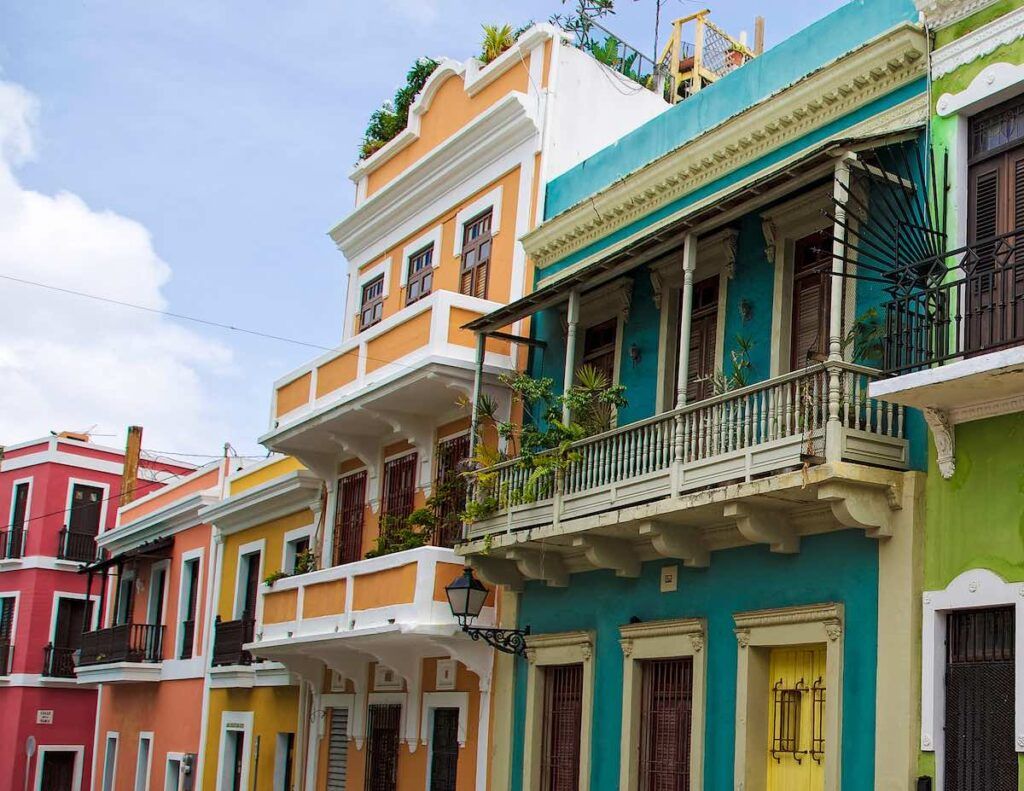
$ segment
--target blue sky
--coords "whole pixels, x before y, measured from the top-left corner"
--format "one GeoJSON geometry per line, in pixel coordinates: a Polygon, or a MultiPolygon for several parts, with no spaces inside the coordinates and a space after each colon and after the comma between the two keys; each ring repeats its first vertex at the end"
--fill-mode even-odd
{"type": "MultiPolygon", "coordinates": [[[[344,262],[325,232],[350,209],[353,191],[347,178],[368,114],[394,91],[412,60],[421,55],[466,58],[478,49],[481,22],[543,20],[563,8],[559,0],[376,0],[200,1],[128,0],[0,0],[0,242],[7,205],[9,237],[0,252],[0,274],[11,274],[323,344],[337,344],[342,320],[344,262]]],[[[272,380],[318,353],[310,349],[189,325],[0,281],[0,302],[9,316],[0,329],[0,445],[58,429],[95,427],[101,441],[120,444],[126,423],[143,423],[148,447],[188,453],[214,453],[227,439],[244,453],[259,453],[254,438],[266,428],[272,380]]],[[[766,13],[769,46],[842,4],[836,1],[763,5],[727,0],[714,5],[712,19],[731,32],[752,31],[755,13],[766,13]]],[[[619,13],[607,25],[644,50],[652,48],[654,0],[619,0],[619,13]]],[[[694,1],[667,0],[662,15],[667,20],[699,9],[694,1]]]]}

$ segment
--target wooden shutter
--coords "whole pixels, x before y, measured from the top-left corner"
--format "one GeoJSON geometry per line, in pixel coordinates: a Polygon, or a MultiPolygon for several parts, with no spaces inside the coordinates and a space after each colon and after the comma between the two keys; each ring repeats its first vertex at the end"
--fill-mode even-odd
{"type": "Polygon", "coordinates": [[[586,328],[584,332],[581,365],[589,365],[602,372],[610,385],[615,383],[615,354],[617,346],[618,330],[618,319],[614,318],[586,328]]]}
{"type": "Polygon", "coordinates": [[[583,664],[544,667],[543,750],[541,760],[541,775],[542,791],[579,791],[580,745],[582,717],[583,664]]]}
{"type": "Polygon", "coordinates": [[[646,661],[642,666],[642,684],[639,783],[640,791],[690,791],[690,745],[692,710],[692,657],[671,659],[646,661]]]}
{"type": "Polygon", "coordinates": [[[458,733],[459,708],[439,708],[434,710],[431,748],[429,786],[430,791],[456,791],[458,754],[459,750],[458,733]]]}
{"type": "Polygon", "coordinates": [[[0,600],[0,643],[11,642],[12,636],[15,598],[11,597],[2,597],[0,600]]]}
{"type": "Polygon", "coordinates": [[[687,402],[691,403],[711,397],[714,393],[713,378],[715,368],[717,345],[719,277],[716,276],[702,281],[694,285],[691,308],[691,324],[687,379],[687,402]]]}
{"type": "Polygon", "coordinates": [[[947,615],[947,639],[945,739],[945,791],[1015,791],[1018,787],[1018,769],[1014,725],[1015,693],[1014,607],[957,611],[947,615]]]}
{"type": "Polygon", "coordinates": [[[363,471],[343,478],[338,483],[333,544],[334,565],[341,565],[358,561],[362,556],[362,543],[365,507],[367,473],[363,471]]]}
{"type": "Polygon", "coordinates": [[[437,508],[438,529],[433,541],[437,546],[453,547],[461,538],[461,523],[460,515],[465,507],[467,491],[466,480],[459,472],[459,466],[467,459],[469,451],[469,433],[443,441],[437,445],[437,472],[435,482],[435,491],[443,491],[444,495],[437,508]]]}
{"type": "Polygon", "coordinates": [[[791,370],[800,370],[816,360],[822,360],[828,354],[829,342],[830,293],[829,270],[831,263],[831,233],[826,229],[797,241],[795,246],[792,300],[791,337],[791,370]]]}
{"type": "Polygon", "coordinates": [[[491,233],[492,213],[489,209],[487,212],[466,223],[463,230],[463,241],[460,274],[460,293],[487,299],[488,274],[492,251],[492,237],[491,233]]]}
{"type": "Polygon", "coordinates": [[[397,771],[401,706],[397,704],[373,704],[368,707],[367,752],[365,779],[365,791],[395,791],[397,783],[397,771]]]}
{"type": "Polygon", "coordinates": [[[69,528],[71,532],[95,537],[99,533],[101,509],[103,498],[103,490],[97,487],[75,484],[72,491],[72,505],[69,520],[69,528]]]}
{"type": "Polygon", "coordinates": [[[332,708],[330,714],[330,728],[328,740],[327,791],[346,791],[347,769],[348,741],[347,735],[348,723],[348,709],[342,708],[332,708]]]}

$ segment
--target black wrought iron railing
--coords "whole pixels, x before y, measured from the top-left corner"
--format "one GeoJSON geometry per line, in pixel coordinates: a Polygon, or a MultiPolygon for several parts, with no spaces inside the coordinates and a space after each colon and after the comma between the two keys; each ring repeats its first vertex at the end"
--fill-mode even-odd
{"type": "Polygon", "coordinates": [[[648,56],[624,41],[617,35],[590,17],[580,17],[568,30],[573,36],[575,46],[588,53],[601,63],[642,86],[656,92],[661,90],[667,69],[664,64],[657,64],[648,56]]]}
{"type": "Polygon", "coordinates": [[[123,624],[117,626],[84,633],[82,637],[81,655],[78,666],[83,666],[121,662],[131,662],[152,663],[162,661],[162,653],[164,626],[159,624],[123,624]]]}
{"type": "Polygon", "coordinates": [[[72,531],[65,527],[59,531],[58,550],[58,559],[88,563],[97,560],[97,548],[96,537],[89,533],[72,531]]]}
{"type": "Polygon", "coordinates": [[[889,374],[906,373],[961,358],[1024,344],[1024,229],[1018,229],[940,255],[923,259],[893,274],[894,285],[889,289],[894,298],[885,305],[884,367],[889,374]]]}
{"type": "Polygon", "coordinates": [[[0,559],[18,559],[23,557],[24,547],[24,529],[20,528],[11,528],[0,532],[0,559]]]}
{"type": "Polygon", "coordinates": [[[64,647],[57,647],[49,643],[44,649],[43,676],[55,678],[75,678],[74,648],[64,647]]]}
{"type": "Polygon", "coordinates": [[[193,646],[195,634],[195,620],[186,620],[182,622],[182,643],[179,658],[184,659],[190,659],[193,655],[193,646]]]}
{"type": "Polygon", "coordinates": [[[223,621],[218,617],[216,621],[212,657],[212,666],[245,665],[251,664],[253,659],[250,653],[242,648],[247,643],[252,642],[254,629],[254,619],[244,617],[240,619],[228,621],[223,621]]]}
{"type": "Polygon", "coordinates": [[[11,671],[14,647],[12,643],[8,641],[0,641],[0,676],[4,676],[9,675],[11,671]]]}

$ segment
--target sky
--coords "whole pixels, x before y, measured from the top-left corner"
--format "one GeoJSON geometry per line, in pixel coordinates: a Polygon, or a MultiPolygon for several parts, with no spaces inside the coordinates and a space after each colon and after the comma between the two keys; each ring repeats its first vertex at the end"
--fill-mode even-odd
{"type": "MultiPolygon", "coordinates": [[[[244,335],[5,280],[14,277],[331,347],[339,343],[343,318],[345,262],[326,232],[352,208],[354,190],[348,177],[369,114],[395,91],[412,61],[423,55],[464,59],[478,52],[482,23],[542,21],[565,8],[559,0],[142,0],[0,0],[0,446],[63,430],[91,430],[97,442],[120,446],[129,423],[144,426],[144,447],[201,461],[229,442],[244,456],[264,453],[255,439],[267,429],[273,381],[321,353],[312,347],[244,335]]],[[[768,47],[843,4],[839,0],[761,5],[744,0],[723,0],[712,7],[712,20],[730,32],[753,31],[754,15],[764,13],[768,47]]],[[[655,0],[617,0],[618,11],[605,25],[645,52],[653,48],[655,0]]],[[[690,0],[663,0],[664,40],[670,20],[703,7],[690,0]]]]}

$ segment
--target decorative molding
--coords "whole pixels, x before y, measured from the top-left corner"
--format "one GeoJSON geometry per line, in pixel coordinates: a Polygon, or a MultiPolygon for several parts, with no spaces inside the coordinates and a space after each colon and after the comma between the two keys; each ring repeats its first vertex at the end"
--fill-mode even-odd
{"type": "Polygon", "coordinates": [[[586,535],[573,538],[573,546],[582,548],[587,561],[597,569],[613,569],[617,577],[632,578],[639,578],[641,569],[641,563],[628,541],[599,535],[586,535]]]}
{"type": "Polygon", "coordinates": [[[926,422],[931,429],[936,447],[936,461],[942,477],[948,480],[955,474],[955,430],[948,413],[943,410],[931,407],[925,407],[922,411],[926,422]]]}
{"type": "Polygon", "coordinates": [[[933,30],[948,26],[973,14],[995,3],[997,0],[915,0],[915,4],[925,23],[933,30]]]}
{"type": "Polygon", "coordinates": [[[627,644],[632,646],[633,641],[637,640],[667,637],[673,638],[702,636],[706,628],[703,619],[690,618],[631,623],[618,628],[621,636],[620,643],[624,648],[627,644]]]}
{"type": "MultiPolygon", "coordinates": [[[[1024,80],[1024,65],[1016,65],[1000,62],[985,67],[964,90],[955,94],[943,93],[936,105],[937,114],[943,118],[958,113],[970,114],[971,110],[981,110],[994,103],[1003,95],[1019,91],[1024,80]]],[[[1024,26],[1024,20],[1020,24],[1024,26]]]]}
{"type": "Polygon", "coordinates": [[[790,520],[786,520],[784,512],[751,504],[753,503],[733,502],[725,504],[722,514],[728,519],[734,519],[737,528],[742,536],[753,543],[767,543],[773,553],[791,554],[799,552],[800,538],[790,520]]]}
{"type": "MultiPolygon", "coordinates": [[[[745,632],[749,635],[749,630],[759,628],[821,622],[827,627],[831,625],[841,627],[843,618],[842,604],[836,603],[823,603],[783,608],[776,608],[736,613],[734,619],[738,640],[740,633],[745,632]]],[[[841,635],[841,631],[836,633],[836,637],[831,639],[836,639],[841,635]]]]}
{"type": "Polygon", "coordinates": [[[523,244],[539,268],[544,267],[776,149],[923,75],[928,42],[921,31],[909,23],[867,44],[833,64],[810,75],[776,95],[750,107],[716,127],[538,227],[523,237],[523,244]]]}
{"type": "Polygon", "coordinates": [[[999,47],[1010,43],[1024,37],[1024,5],[955,40],[949,44],[937,49],[932,53],[931,60],[932,77],[936,79],[991,53],[999,47]]]}
{"type": "Polygon", "coordinates": [[[773,219],[768,217],[762,217],[762,231],[764,239],[764,253],[768,263],[774,266],[776,262],[776,241],[778,236],[775,223],[773,219]]]}
{"type": "Polygon", "coordinates": [[[1024,396],[1012,396],[1003,399],[999,399],[957,407],[951,407],[948,412],[950,422],[954,425],[966,422],[1020,412],[1024,411],[1024,396]]]}
{"type": "Polygon", "coordinates": [[[739,649],[745,649],[749,647],[750,631],[746,629],[739,629],[734,631],[739,649]]]}
{"type": "Polygon", "coordinates": [[[574,631],[557,633],[529,635],[526,639],[527,643],[527,660],[533,665],[562,664],[576,662],[587,662],[592,658],[595,635],[589,631],[574,631]]]}
{"type": "Polygon", "coordinates": [[[738,231],[730,227],[722,234],[720,243],[722,244],[724,259],[723,271],[727,279],[733,279],[735,272],[735,265],[737,257],[738,243],[738,231]]]}
{"type": "Polygon", "coordinates": [[[893,521],[893,512],[901,508],[903,492],[894,485],[882,486],[851,481],[832,480],[820,483],[817,493],[818,500],[829,503],[834,517],[841,525],[864,530],[869,538],[887,538],[892,535],[893,521]]]}

